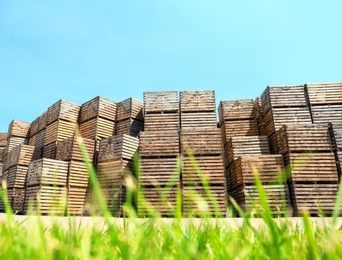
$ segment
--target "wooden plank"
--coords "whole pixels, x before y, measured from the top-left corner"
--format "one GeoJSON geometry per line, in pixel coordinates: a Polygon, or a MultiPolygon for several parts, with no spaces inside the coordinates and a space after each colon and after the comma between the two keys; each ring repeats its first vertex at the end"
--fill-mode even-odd
{"type": "Polygon", "coordinates": [[[213,90],[188,90],[186,91],[180,91],[180,111],[183,112],[188,112],[209,111],[215,111],[216,109],[215,98],[215,91],[213,90]]]}
{"type": "Polygon", "coordinates": [[[121,217],[123,216],[123,212],[122,205],[125,203],[126,199],[126,191],[125,187],[121,186],[113,186],[115,187],[110,187],[102,189],[107,206],[108,209],[114,217],[121,217]]]}
{"type": "Polygon", "coordinates": [[[140,121],[144,121],[144,104],[143,102],[133,98],[129,98],[117,103],[116,121],[120,121],[125,120],[129,118],[135,119],[140,121]]]}
{"type": "Polygon", "coordinates": [[[9,202],[13,212],[16,214],[22,214],[24,209],[25,193],[25,189],[23,188],[10,188],[7,190],[7,194],[9,202]]]}
{"type": "MultiPolygon", "coordinates": [[[[67,139],[64,139],[57,142],[57,144],[56,159],[65,161],[76,160],[83,161],[84,159],[78,144],[77,140],[78,139],[74,136],[67,139]]],[[[88,139],[86,138],[82,138],[82,142],[84,146],[89,157],[89,158],[93,158],[95,150],[95,140],[88,139]]]]}
{"type": "Polygon", "coordinates": [[[310,104],[314,105],[321,104],[341,104],[342,102],[342,84],[341,82],[338,82],[334,83],[322,83],[306,84],[306,86],[310,102],[310,104]]]}
{"type": "Polygon", "coordinates": [[[180,147],[179,140],[179,135],[178,131],[154,131],[150,132],[141,132],[140,137],[140,145],[139,150],[140,156],[148,156],[146,157],[153,156],[175,156],[179,155],[179,145],[180,147]]]}
{"type": "Polygon", "coordinates": [[[315,181],[322,182],[338,182],[338,174],[335,159],[334,153],[310,153],[306,154],[296,153],[288,153],[284,155],[284,161],[286,166],[289,165],[289,167],[286,167],[287,171],[287,175],[290,176],[292,181],[297,182],[311,182],[315,181]]]}
{"type": "Polygon", "coordinates": [[[7,138],[13,137],[17,137],[28,138],[29,136],[30,125],[32,125],[28,122],[26,122],[18,120],[12,120],[10,124],[8,129],[7,138]]]}
{"type": "Polygon", "coordinates": [[[105,119],[98,117],[92,119],[80,124],[80,131],[83,138],[86,138],[94,140],[98,140],[112,136],[113,136],[115,129],[115,122],[105,119]]]}
{"type": "Polygon", "coordinates": [[[168,113],[148,114],[145,115],[144,122],[144,130],[147,131],[159,131],[161,130],[166,131],[170,131],[179,130],[180,128],[180,116],[178,112],[172,112],[168,113]]]}
{"type": "Polygon", "coordinates": [[[144,131],[144,122],[137,119],[132,118],[128,118],[120,121],[116,121],[115,128],[116,126],[115,134],[116,132],[116,135],[126,134],[134,137],[138,137],[141,131],[144,131]]]}
{"type": "Polygon", "coordinates": [[[115,121],[116,117],[116,112],[117,106],[115,101],[99,96],[96,97],[86,102],[81,106],[80,111],[79,118],[79,122],[82,123],[89,120],[97,117],[98,116],[102,118],[107,119],[113,121],[115,121]]]}
{"type": "Polygon", "coordinates": [[[215,110],[214,112],[182,112],[180,115],[181,128],[183,129],[204,128],[208,128],[212,129],[217,127],[216,114],[215,110]]]}
{"type": "Polygon", "coordinates": [[[81,106],[78,104],[64,100],[59,100],[48,108],[47,113],[47,121],[46,125],[48,125],[58,120],[64,120],[70,122],[77,122],[80,109],[81,106]]]}
{"type": "Polygon", "coordinates": [[[233,120],[252,119],[256,119],[256,115],[254,106],[255,106],[253,99],[240,99],[242,100],[237,100],[221,101],[218,108],[219,118],[219,119],[221,123],[228,120],[233,120]]]}
{"type": "Polygon", "coordinates": [[[86,188],[88,186],[89,180],[89,174],[86,166],[84,162],[82,161],[78,161],[72,160],[68,162],[68,186],[78,187],[82,187],[86,188]]]}
{"type": "Polygon", "coordinates": [[[28,166],[23,166],[17,165],[9,168],[8,173],[7,180],[7,184],[8,188],[25,188],[26,178],[27,173],[28,169],[28,166]]]}
{"type": "Polygon", "coordinates": [[[42,113],[39,117],[38,123],[38,127],[37,132],[43,131],[46,127],[48,123],[47,124],[48,120],[48,111],[46,111],[42,113]]]}
{"type": "Polygon", "coordinates": [[[5,133],[0,133],[0,147],[6,147],[7,141],[7,135],[9,134],[5,133]]]}
{"type": "Polygon", "coordinates": [[[31,137],[37,134],[38,130],[39,117],[36,118],[36,119],[32,121],[30,127],[29,134],[30,140],[31,138],[31,137]]]}
{"type": "Polygon", "coordinates": [[[47,145],[73,136],[75,131],[76,123],[62,120],[57,120],[46,127],[45,139],[44,143],[45,147],[47,145]]]}
{"type": "Polygon", "coordinates": [[[328,123],[330,122],[336,124],[342,124],[342,104],[334,104],[332,105],[312,105],[311,108],[312,114],[312,118],[314,123],[328,123]]]}
{"type": "Polygon", "coordinates": [[[77,215],[79,216],[83,214],[85,203],[86,194],[87,188],[81,187],[68,187],[68,197],[67,206],[68,214],[73,215],[77,215]]]}
{"type": "Polygon", "coordinates": [[[331,133],[334,137],[334,148],[338,150],[338,151],[342,151],[342,124],[335,124],[335,123],[331,125],[331,129],[332,133],[331,133]]]}
{"type": "Polygon", "coordinates": [[[178,92],[176,91],[164,91],[160,92],[144,92],[144,103],[145,113],[158,112],[165,112],[169,111],[169,112],[173,111],[175,112],[179,111],[179,107],[178,92]]]}
{"type": "Polygon", "coordinates": [[[55,159],[56,159],[57,143],[58,142],[54,142],[44,146],[42,150],[43,150],[42,157],[42,158],[55,159]]]}
{"type": "Polygon", "coordinates": [[[9,153],[12,149],[18,145],[23,144],[28,144],[28,139],[23,137],[10,137],[7,139],[6,152],[7,153],[9,153]]]}
{"type": "Polygon", "coordinates": [[[123,183],[123,177],[127,174],[132,174],[133,170],[132,164],[130,161],[121,159],[122,158],[117,158],[117,159],[110,161],[100,162],[98,163],[97,172],[97,176],[99,180],[100,184],[102,188],[106,188],[114,186],[121,186],[123,183]]]}
{"type": "Polygon", "coordinates": [[[13,148],[8,155],[10,159],[10,166],[20,165],[27,166],[29,165],[33,158],[34,146],[33,146],[21,144],[13,148]]]}
{"type": "Polygon", "coordinates": [[[225,121],[221,126],[222,138],[224,142],[228,141],[231,137],[246,136],[258,136],[259,134],[258,122],[256,120],[252,119],[253,120],[245,120],[229,121],[225,121]]]}

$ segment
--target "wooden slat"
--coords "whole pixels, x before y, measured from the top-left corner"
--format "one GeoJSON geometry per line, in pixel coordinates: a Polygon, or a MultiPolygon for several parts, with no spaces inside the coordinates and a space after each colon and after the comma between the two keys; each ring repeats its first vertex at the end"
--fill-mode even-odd
{"type": "Polygon", "coordinates": [[[29,165],[33,158],[34,146],[33,146],[21,144],[13,148],[9,154],[10,160],[10,166],[20,165],[27,166],[29,165]]]}
{"type": "Polygon", "coordinates": [[[334,148],[338,150],[338,151],[342,151],[342,124],[332,124],[332,128],[331,128],[334,138],[334,148]]]}
{"type": "Polygon", "coordinates": [[[59,100],[48,108],[47,113],[47,122],[46,126],[56,121],[57,120],[63,120],[71,122],[77,122],[80,109],[81,106],[77,104],[64,100],[59,100]]]}
{"type": "Polygon", "coordinates": [[[16,214],[22,214],[24,209],[25,193],[25,189],[23,188],[9,188],[7,191],[8,199],[13,212],[16,214]]]}
{"type": "Polygon", "coordinates": [[[126,199],[125,192],[126,192],[125,187],[121,186],[114,186],[116,187],[111,187],[102,189],[107,206],[108,209],[114,217],[122,217],[123,215],[122,205],[125,203],[126,199]]]}
{"type": "Polygon", "coordinates": [[[9,153],[12,149],[18,145],[23,144],[28,144],[28,139],[23,137],[10,137],[7,139],[6,152],[7,153],[9,153]]]}
{"type": "Polygon", "coordinates": [[[36,119],[32,121],[30,127],[29,134],[30,140],[32,136],[36,135],[38,131],[39,117],[36,118],[36,119]]]}
{"type": "Polygon", "coordinates": [[[12,120],[10,124],[8,129],[7,138],[14,137],[28,138],[29,136],[30,123],[18,120],[12,120]]]}
{"type": "Polygon", "coordinates": [[[77,161],[73,160],[68,162],[69,166],[68,171],[68,184],[69,186],[78,187],[82,187],[86,188],[88,186],[89,178],[89,174],[86,166],[84,162],[82,161],[77,161]]]}
{"type": "Polygon", "coordinates": [[[115,132],[116,134],[117,135],[126,134],[134,137],[138,137],[140,133],[140,131],[144,131],[144,122],[137,119],[132,118],[128,118],[120,121],[117,121],[115,126],[116,128],[115,132]]]}
{"type": "Polygon", "coordinates": [[[218,110],[219,115],[219,119],[221,123],[227,120],[232,120],[251,119],[255,119],[256,113],[255,115],[254,108],[254,103],[253,99],[240,99],[242,100],[238,100],[222,101],[220,102],[218,110]]]}
{"type": "Polygon", "coordinates": [[[115,121],[116,117],[116,108],[117,110],[116,102],[112,100],[99,96],[96,97],[88,101],[83,104],[82,105],[80,109],[79,122],[82,123],[86,121],[94,118],[98,116],[102,118],[107,119],[113,121],[115,121]]]}
{"type": "Polygon", "coordinates": [[[140,144],[139,151],[141,156],[175,156],[179,155],[179,135],[178,131],[155,131],[151,132],[140,132],[140,144]]]}
{"type": "Polygon", "coordinates": [[[67,206],[68,214],[73,215],[78,215],[78,216],[82,215],[84,209],[85,203],[86,194],[87,188],[81,187],[68,187],[68,202],[67,206]]]}
{"type": "Polygon", "coordinates": [[[155,112],[170,111],[179,111],[179,107],[178,92],[176,91],[164,91],[160,92],[144,92],[144,103],[145,113],[155,112]]]}
{"type": "Polygon", "coordinates": [[[54,142],[68,138],[73,136],[75,131],[75,126],[77,125],[73,122],[70,122],[62,120],[58,120],[50,124],[46,127],[45,140],[44,144],[45,146],[54,142]]]}
{"type": "Polygon", "coordinates": [[[26,177],[28,169],[28,166],[24,166],[16,165],[9,168],[7,179],[7,184],[8,188],[25,188],[26,177]]]}
{"type": "Polygon", "coordinates": [[[38,127],[37,132],[43,131],[46,127],[48,123],[47,124],[48,120],[48,111],[46,111],[39,116],[38,127]]]}
{"type": "Polygon", "coordinates": [[[118,158],[116,159],[111,161],[101,162],[98,163],[97,172],[97,176],[99,180],[100,184],[102,188],[106,188],[114,186],[121,186],[123,182],[123,177],[127,174],[132,174],[133,171],[131,162],[118,158]]]}
{"type": "Polygon", "coordinates": [[[56,159],[57,143],[58,142],[54,142],[44,146],[42,150],[43,151],[42,154],[42,158],[52,159],[56,159]]]}
{"type": "Polygon", "coordinates": [[[117,103],[117,107],[116,120],[118,121],[125,120],[129,118],[130,118],[142,121],[144,120],[144,104],[143,102],[133,98],[129,98],[117,103]]]}
{"type": "Polygon", "coordinates": [[[115,130],[115,122],[105,119],[98,117],[92,119],[80,124],[80,131],[83,138],[86,138],[94,140],[100,140],[100,139],[109,137],[113,135],[115,130]]]}
{"type": "Polygon", "coordinates": [[[226,121],[221,125],[222,139],[224,142],[228,141],[231,137],[244,136],[258,136],[259,134],[258,123],[256,120],[252,119],[253,120],[244,120],[230,121],[226,121]]]}
{"type": "Polygon", "coordinates": [[[190,90],[186,91],[180,91],[180,111],[183,112],[213,111],[217,110],[216,109],[215,100],[215,91],[213,90],[190,90]]]}
{"type": "Polygon", "coordinates": [[[311,106],[312,116],[313,122],[316,123],[329,123],[329,122],[337,124],[342,124],[342,104],[334,104],[332,105],[319,105],[311,106]]]}
{"type": "Polygon", "coordinates": [[[182,129],[204,128],[217,128],[216,113],[215,111],[211,112],[207,112],[203,111],[204,112],[183,112],[180,114],[181,128],[182,129]]]}
{"type": "Polygon", "coordinates": [[[314,105],[319,104],[341,104],[342,102],[342,85],[341,81],[336,83],[324,83],[306,84],[306,86],[310,102],[310,104],[314,105]]]}
{"type": "MultiPolygon", "coordinates": [[[[67,139],[62,140],[58,141],[57,145],[56,158],[58,160],[65,160],[63,161],[76,160],[83,161],[84,159],[83,157],[76,138],[74,136],[67,139]]],[[[84,138],[82,138],[82,142],[84,146],[89,157],[89,158],[93,158],[94,154],[95,146],[95,140],[88,139],[84,138]]]]}
{"type": "Polygon", "coordinates": [[[166,113],[150,114],[146,114],[144,120],[144,131],[161,131],[159,130],[168,131],[179,130],[180,126],[180,117],[178,112],[172,112],[170,113],[166,113]]]}

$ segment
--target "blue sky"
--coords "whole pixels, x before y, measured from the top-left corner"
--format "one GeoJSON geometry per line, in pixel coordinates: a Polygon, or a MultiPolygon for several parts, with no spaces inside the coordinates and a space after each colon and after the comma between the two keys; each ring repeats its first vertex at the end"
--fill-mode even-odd
{"type": "Polygon", "coordinates": [[[0,78],[1,82],[0,121],[0,132],[7,132],[10,121],[16,119],[30,122],[61,98],[81,104],[99,95],[118,101],[131,97],[143,100],[143,92],[150,91],[200,89],[214,89],[218,106],[218,101],[258,97],[268,85],[300,84],[318,82],[342,81],[342,32],[342,1],[291,1],[274,1],[269,0],[249,1],[234,0],[230,1],[175,0],[135,1],[128,0],[114,1],[68,1],[0,0],[0,78]]]}

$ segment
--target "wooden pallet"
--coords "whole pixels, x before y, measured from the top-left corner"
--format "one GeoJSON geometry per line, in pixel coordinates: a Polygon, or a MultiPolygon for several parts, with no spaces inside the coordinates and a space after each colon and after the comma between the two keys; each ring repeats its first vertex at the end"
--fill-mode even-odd
{"type": "Polygon", "coordinates": [[[46,127],[48,125],[47,121],[48,123],[48,111],[43,112],[39,117],[38,126],[37,132],[43,131],[46,127]]]}
{"type": "Polygon", "coordinates": [[[144,131],[144,122],[137,119],[132,118],[128,118],[120,121],[116,121],[116,123],[115,128],[116,126],[115,134],[117,135],[126,134],[134,137],[138,137],[140,133],[140,131],[144,131]]]}
{"type": "Polygon", "coordinates": [[[64,120],[70,122],[77,122],[80,109],[81,106],[78,104],[64,100],[59,100],[48,108],[47,113],[47,120],[46,124],[47,126],[52,123],[58,120],[64,120]]]}
{"type": "Polygon", "coordinates": [[[295,126],[299,124],[308,124],[312,123],[310,111],[308,107],[282,107],[280,108],[273,108],[264,114],[265,126],[267,135],[269,136],[277,130],[284,125],[293,125],[295,126]]]}
{"type": "Polygon", "coordinates": [[[27,178],[27,186],[42,185],[52,185],[65,186],[67,182],[68,170],[68,162],[43,158],[38,160],[31,162],[28,169],[27,178]]]}
{"type": "Polygon", "coordinates": [[[180,117],[178,112],[169,112],[171,113],[146,114],[144,120],[144,131],[161,131],[159,130],[168,131],[175,131],[180,129],[180,117]]]}
{"type": "Polygon", "coordinates": [[[314,105],[321,104],[341,104],[342,102],[342,82],[337,82],[339,83],[324,83],[310,84],[306,84],[306,86],[310,102],[310,104],[314,105]]]}
{"type": "Polygon", "coordinates": [[[9,153],[12,149],[18,145],[23,144],[28,144],[28,139],[23,137],[10,137],[7,139],[6,152],[7,153],[9,153]]]}
{"type": "Polygon", "coordinates": [[[12,120],[9,126],[8,131],[7,138],[12,137],[17,137],[28,138],[29,136],[30,123],[18,120],[12,120]]]}
{"type": "Polygon", "coordinates": [[[307,124],[309,125],[285,126],[281,127],[276,133],[278,147],[280,153],[294,152],[313,151],[319,151],[330,152],[333,150],[332,139],[330,133],[328,124],[307,124]]]}
{"type": "Polygon", "coordinates": [[[211,112],[207,112],[203,111],[204,112],[182,112],[180,115],[180,119],[181,129],[205,128],[210,128],[208,129],[217,128],[216,113],[215,111],[211,112]]]}
{"type": "Polygon", "coordinates": [[[242,99],[240,100],[221,101],[218,108],[218,110],[219,118],[220,122],[235,120],[250,119],[256,119],[256,115],[254,106],[255,106],[253,99],[242,99]]]}
{"type": "Polygon", "coordinates": [[[58,142],[54,142],[44,146],[42,150],[43,150],[42,154],[42,158],[52,159],[56,159],[57,143],[58,142]]]}
{"type": "Polygon", "coordinates": [[[326,152],[328,153],[310,153],[306,154],[296,153],[288,153],[284,155],[284,161],[286,166],[289,165],[286,169],[287,169],[287,175],[291,176],[291,180],[295,182],[312,182],[316,181],[321,182],[338,182],[338,175],[334,153],[326,152]]]}
{"type": "Polygon", "coordinates": [[[98,117],[97,117],[80,124],[80,131],[83,138],[86,138],[94,140],[99,140],[103,138],[107,138],[113,135],[115,131],[115,122],[110,120],[105,119],[98,117]]]}
{"type": "Polygon", "coordinates": [[[68,214],[73,215],[78,215],[78,216],[83,214],[84,206],[85,206],[85,202],[87,187],[83,187],[75,186],[77,187],[69,186],[68,189],[67,209],[68,214]]]}
{"type": "Polygon", "coordinates": [[[107,119],[113,121],[115,121],[116,115],[116,108],[117,106],[115,101],[99,96],[96,97],[88,101],[83,104],[82,105],[80,109],[79,120],[80,123],[87,121],[98,116],[102,118],[107,119]]]}
{"type": "Polygon", "coordinates": [[[235,188],[243,184],[243,185],[254,184],[255,180],[254,171],[258,171],[257,172],[262,183],[267,184],[278,184],[278,181],[286,182],[284,170],[284,164],[283,159],[281,155],[249,155],[239,157],[230,165],[229,170],[229,174],[230,184],[231,188],[235,188]]]}
{"type": "Polygon", "coordinates": [[[223,142],[227,142],[231,137],[244,136],[258,136],[259,134],[259,129],[257,120],[252,119],[250,120],[244,120],[228,121],[224,121],[221,126],[221,133],[223,142]]]}
{"type": "Polygon", "coordinates": [[[180,91],[180,111],[183,112],[188,112],[209,111],[214,111],[216,110],[215,99],[215,91],[213,90],[189,90],[187,91],[180,91]]]}
{"type": "Polygon", "coordinates": [[[178,92],[176,91],[164,91],[160,92],[144,92],[144,103],[145,113],[158,112],[169,112],[173,111],[175,112],[179,111],[179,105],[178,92]]]}
{"type": "Polygon", "coordinates": [[[222,153],[221,140],[220,129],[216,128],[211,129],[182,129],[180,133],[181,153],[184,155],[188,154],[188,149],[193,154],[199,155],[200,154],[206,155],[213,154],[217,154],[221,155],[222,153]]]}
{"type": "Polygon", "coordinates": [[[37,134],[38,130],[39,117],[38,117],[32,121],[30,127],[29,133],[29,137],[30,139],[37,134]]]}
{"type": "MultiPolygon", "coordinates": [[[[84,159],[78,144],[77,140],[78,139],[74,136],[67,139],[61,140],[57,142],[56,160],[60,160],[67,161],[74,160],[83,161],[84,159]]],[[[92,159],[94,155],[95,147],[95,140],[88,139],[84,138],[82,138],[82,142],[84,146],[89,157],[90,158],[92,159]]]]}
{"type": "Polygon", "coordinates": [[[7,191],[8,200],[13,212],[17,214],[22,214],[24,210],[25,193],[25,189],[23,188],[9,188],[7,191]]]}
{"type": "Polygon", "coordinates": [[[268,112],[271,108],[282,107],[306,107],[307,103],[304,85],[291,86],[268,86],[264,91],[261,96],[261,102],[263,109],[264,113],[268,112]]]}
{"type": "Polygon", "coordinates": [[[84,162],[82,161],[80,161],[72,160],[68,162],[68,179],[67,177],[68,186],[79,187],[87,187],[89,183],[89,174],[86,166],[84,162]]]}
{"type": "Polygon", "coordinates": [[[162,186],[166,185],[169,181],[179,184],[180,178],[178,171],[180,170],[178,161],[177,157],[163,158],[146,158],[142,157],[140,161],[140,165],[141,169],[140,175],[138,177],[138,181],[139,185],[144,186],[162,186]]]}
{"type": "Polygon", "coordinates": [[[334,143],[334,149],[340,151],[342,151],[342,124],[332,124],[330,127],[331,134],[334,138],[333,145],[334,143]]]}
{"type": "Polygon", "coordinates": [[[204,187],[198,186],[193,187],[191,186],[183,186],[183,214],[186,216],[199,216],[203,214],[215,216],[215,209],[212,200],[214,200],[218,205],[219,210],[219,214],[226,216],[226,208],[227,204],[226,197],[226,191],[223,185],[217,186],[209,186],[212,196],[213,197],[208,197],[205,192],[204,187]],[[208,209],[203,205],[208,204],[208,209]]]}
{"type": "Polygon", "coordinates": [[[7,133],[0,133],[0,147],[6,147],[7,141],[7,133]]]}
{"type": "Polygon", "coordinates": [[[9,154],[5,154],[3,158],[3,171],[5,171],[9,169],[10,165],[10,159],[9,154]]]}
{"type": "Polygon", "coordinates": [[[225,154],[227,154],[227,160],[228,164],[230,164],[236,159],[240,156],[253,155],[265,155],[270,154],[270,149],[267,136],[237,136],[235,137],[231,137],[228,141],[227,145],[225,149],[225,154]]]}
{"type": "Polygon", "coordinates": [[[331,105],[313,105],[311,106],[312,118],[314,123],[328,123],[330,122],[336,124],[342,124],[342,104],[335,104],[331,105]]]}
{"type": "Polygon", "coordinates": [[[33,146],[21,144],[19,145],[18,145],[11,150],[8,155],[10,159],[10,166],[20,165],[27,166],[29,165],[33,158],[34,146],[33,146]]]}
{"type": "Polygon", "coordinates": [[[63,120],[58,120],[46,126],[45,140],[44,144],[45,146],[52,143],[56,142],[60,140],[66,139],[73,136],[75,131],[76,123],[63,120]]]}
{"type": "Polygon", "coordinates": [[[338,183],[324,184],[326,183],[293,183],[289,185],[291,198],[295,216],[299,216],[305,210],[309,211],[310,214],[318,215],[322,209],[323,213],[327,215],[331,215],[333,211],[335,204],[336,199],[338,192],[338,183]]]}
{"type": "Polygon", "coordinates": [[[182,181],[183,185],[203,185],[202,178],[205,179],[208,184],[213,185],[224,185],[224,173],[223,160],[221,155],[214,155],[209,156],[208,155],[204,156],[195,156],[195,162],[188,157],[187,156],[183,157],[182,177],[182,181]]]}
{"type": "Polygon", "coordinates": [[[129,118],[135,119],[140,121],[144,121],[144,104],[143,102],[133,98],[129,98],[117,103],[116,121],[120,121],[125,120],[129,118]]]}
{"type": "Polygon", "coordinates": [[[7,187],[10,188],[23,188],[25,187],[27,171],[28,171],[28,166],[25,166],[17,165],[9,168],[8,172],[7,181],[7,187]]]}
{"type": "Polygon", "coordinates": [[[146,156],[144,157],[155,156],[159,157],[162,156],[175,156],[179,155],[179,135],[178,131],[155,131],[151,132],[140,132],[140,145],[139,150],[140,156],[146,156]]]}
{"type": "Polygon", "coordinates": [[[107,206],[108,209],[114,217],[121,217],[123,216],[123,212],[122,205],[125,203],[126,199],[126,191],[125,187],[121,186],[112,186],[114,187],[110,187],[102,189],[107,206]]]}
{"type": "Polygon", "coordinates": [[[111,161],[101,162],[99,162],[97,168],[97,177],[99,181],[102,188],[105,188],[113,186],[119,186],[123,184],[123,177],[127,174],[134,174],[132,164],[130,161],[119,158],[116,159],[111,161]]]}

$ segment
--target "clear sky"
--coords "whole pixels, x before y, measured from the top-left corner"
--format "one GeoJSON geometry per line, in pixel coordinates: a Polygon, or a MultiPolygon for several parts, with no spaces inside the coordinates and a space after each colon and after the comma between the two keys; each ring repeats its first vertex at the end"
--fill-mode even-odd
{"type": "Polygon", "coordinates": [[[253,1],[229,0],[223,1],[183,0],[138,0],[96,1],[74,0],[70,1],[0,0],[0,132],[7,132],[10,121],[16,119],[30,122],[61,98],[81,104],[99,95],[118,101],[131,97],[143,100],[143,92],[168,90],[215,89],[217,104],[221,100],[257,98],[268,85],[300,84],[318,82],[342,81],[342,1],[294,0],[265,0],[253,1]]]}

